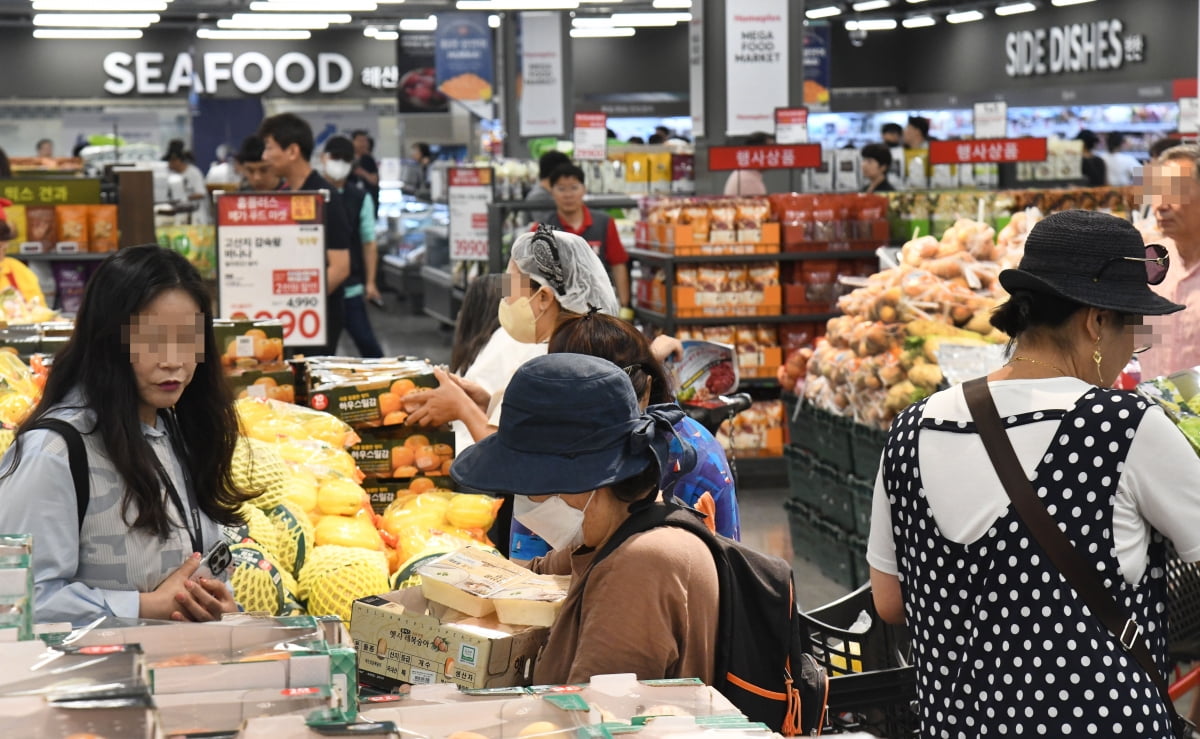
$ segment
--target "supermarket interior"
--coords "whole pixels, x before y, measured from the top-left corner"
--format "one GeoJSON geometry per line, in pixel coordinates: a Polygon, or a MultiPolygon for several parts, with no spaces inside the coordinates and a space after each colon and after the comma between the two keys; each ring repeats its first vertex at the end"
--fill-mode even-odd
{"type": "Polygon", "coordinates": [[[1199,737],[1200,537],[1200,0],[4,0],[0,9],[0,311],[0,737],[543,739],[770,739],[781,736],[973,737],[994,734],[1199,737]]]}

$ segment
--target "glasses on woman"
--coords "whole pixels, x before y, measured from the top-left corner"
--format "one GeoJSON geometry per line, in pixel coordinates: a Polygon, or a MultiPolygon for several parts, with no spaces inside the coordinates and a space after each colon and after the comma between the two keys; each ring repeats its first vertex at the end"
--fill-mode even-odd
{"type": "Polygon", "coordinates": [[[1093,278],[1093,282],[1099,282],[1104,271],[1114,262],[1124,261],[1141,262],[1145,264],[1146,272],[1146,281],[1148,285],[1157,285],[1163,282],[1165,278],[1170,265],[1169,254],[1164,246],[1156,244],[1146,246],[1145,257],[1141,258],[1131,257],[1115,257],[1105,262],[1093,278]]]}

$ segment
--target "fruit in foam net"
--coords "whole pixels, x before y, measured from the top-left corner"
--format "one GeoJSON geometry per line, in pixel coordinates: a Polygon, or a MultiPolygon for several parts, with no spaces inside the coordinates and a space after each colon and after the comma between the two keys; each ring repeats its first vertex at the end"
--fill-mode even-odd
{"type": "Polygon", "coordinates": [[[297,510],[307,514],[317,509],[319,486],[314,475],[310,472],[304,472],[293,470],[284,484],[283,494],[284,502],[297,510]]]}
{"type": "Polygon", "coordinates": [[[383,542],[371,519],[367,516],[325,515],[315,526],[315,540],[317,548],[328,545],[368,549],[382,552],[384,548],[383,542]]]}
{"type": "Polygon", "coordinates": [[[311,547],[315,546],[315,529],[305,513],[284,503],[277,506],[267,513],[279,533],[278,543],[275,553],[278,563],[289,573],[299,572],[311,547]]]}
{"type": "Polygon", "coordinates": [[[307,601],[309,613],[313,615],[336,615],[349,623],[352,602],[359,598],[386,592],[389,588],[387,558],[383,552],[357,548],[334,546],[317,546],[308,559],[299,577],[300,597],[307,601]]]}
{"type": "Polygon", "coordinates": [[[245,503],[240,507],[239,512],[246,524],[249,536],[253,541],[263,548],[267,555],[273,558],[275,553],[279,548],[281,535],[279,531],[266,513],[251,504],[245,503]]]}
{"type": "Polygon", "coordinates": [[[241,491],[258,494],[251,501],[255,506],[268,511],[283,502],[289,471],[283,460],[271,445],[258,440],[240,436],[234,452],[231,470],[235,486],[241,491]]]}
{"type": "Polygon", "coordinates": [[[285,607],[286,593],[280,571],[263,547],[253,542],[243,542],[230,546],[233,561],[230,583],[235,599],[248,612],[264,612],[274,615],[279,615],[285,607]]]}
{"type": "Polygon", "coordinates": [[[317,498],[317,506],[322,515],[340,515],[347,516],[352,515],[361,508],[365,492],[361,486],[354,482],[343,477],[333,477],[322,483],[318,489],[317,498]]]}

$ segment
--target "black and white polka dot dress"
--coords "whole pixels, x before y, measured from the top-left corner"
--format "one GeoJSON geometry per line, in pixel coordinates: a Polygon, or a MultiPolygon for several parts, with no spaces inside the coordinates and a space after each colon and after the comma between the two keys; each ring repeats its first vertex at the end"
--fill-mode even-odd
{"type": "MultiPolygon", "coordinates": [[[[935,442],[937,435],[917,433],[919,429],[975,434],[974,424],[923,418],[924,401],[904,411],[893,424],[884,454],[884,485],[888,496],[907,623],[913,635],[924,737],[1031,736],[1097,736],[1172,737],[1166,710],[1152,681],[1087,608],[1044,553],[1011,505],[983,537],[965,546],[945,538],[936,525],[922,485],[918,449],[921,441],[935,442]]],[[[1073,409],[1024,414],[1003,419],[1007,428],[1061,418],[1059,429],[1036,470],[1033,487],[1075,547],[1092,561],[1118,605],[1141,625],[1155,660],[1166,670],[1166,599],[1163,537],[1154,531],[1145,575],[1135,587],[1128,584],[1120,572],[1112,534],[1114,497],[1131,441],[1147,406],[1134,394],[1096,389],[1085,394],[1073,409]]],[[[971,480],[963,479],[962,495],[971,496],[971,480]]],[[[995,475],[988,462],[980,475],[995,475]]],[[[937,460],[927,449],[925,461],[937,460]]]]}

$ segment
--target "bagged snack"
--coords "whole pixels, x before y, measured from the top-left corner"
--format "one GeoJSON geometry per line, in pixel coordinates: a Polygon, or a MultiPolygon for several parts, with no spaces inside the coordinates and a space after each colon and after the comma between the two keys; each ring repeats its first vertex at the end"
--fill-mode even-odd
{"type": "Polygon", "coordinates": [[[91,252],[104,252],[113,251],[118,248],[118,214],[116,205],[88,205],[88,230],[91,252]]]}
{"type": "Polygon", "coordinates": [[[702,202],[688,205],[681,210],[681,222],[691,226],[693,237],[696,242],[706,242],[710,240],[711,232],[712,215],[708,206],[702,202]]]}
{"type": "Polygon", "coordinates": [[[90,238],[88,227],[88,205],[60,205],[54,209],[57,225],[57,243],[75,243],[79,251],[84,252],[88,251],[90,238]]]}
{"type": "Polygon", "coordinates": [[[736,208],[737,240],[741,243],[760,243],[763,237],[762,228],[770,213],[770,204],[765,198],[744,198],[737,201],[736,208]]]}
{"type": "Polygon", "coordinates": [[[25,211],[27,227],[25,241],[41,243],[43,251],[48,252],[53,250],[58,239],[57,234],[55,208],[51,206],[27,206],[25,211]]]}
{"type": "Polygon", "coordinates": [[[4,218],[7,222],[14,235],[11,240],[12,245],[19,247],[19,245],[27,240],[26,210],[25,206],[12,205],[4,208],[4,218]]]}
{"type": "Polygon", "coordinates": [[[711,228],[709,234],[709,240],[714,243],[733,243],[737,237],[736,223],[737,219],[737,208],[734,201],[728,200],[719,200],[712,203],[709,210],[711,215],[711,228]]]}

